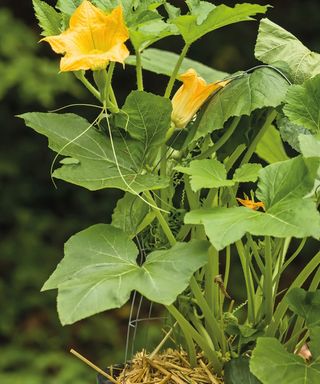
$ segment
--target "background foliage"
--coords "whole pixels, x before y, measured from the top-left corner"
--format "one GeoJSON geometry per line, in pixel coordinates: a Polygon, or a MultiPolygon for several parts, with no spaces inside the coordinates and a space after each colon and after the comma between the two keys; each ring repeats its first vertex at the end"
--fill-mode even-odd
{"type": "MultiPolygon", "coordinates": [[[[74,347],[101,366],[114,362],[122,361],[129,310],[128,306],[109,315],[102,314],[69,327],[62,327],[58,321],[55,306],[55,292],[40,294],[39,290],[62,255],[63,244],[70,235],[97,222],[109,222],[117,192],[110,190],[92,193],[65,183],[59,183],[57,191],[51,182],[49,172],[52,156],[48,150],[44,139],[30,131],[14,115],[28,111],[43,111],[76,102],[95,102],[78,85],[71,74],[58,74],[58,59],[45,45],[37,44],[40,36],[33,14],[31,1],[2,0],[0,10],[1,41],[0,46],[0,111],[2,132],[0,158],[1,215],[0,272],[0,380],[1,384],[83,383],[94,383],[94,373],[70,356],[67,349],[74,347]]],[[[244,23],[232,26],[205,37],[191,48],[189,56],[222,71],[230,72],[248,68],[254,65],[253,50],[257,29],[257,23],[244,23]]],[[[268,11],[268,17],[296,35],[312,50],[320,51],[318,15],[320,8],[317,0],[285,1],[278,2],[257,2],[262,4],[273,3],[275,8],[268,11]]],[[[136,86],[130,77],[133,72],[132,68],[125,72],[118,70],[116,80],[123,91],[123,100],[129,88],[136,86]]],[[[150,74],[151,82],[146,82],[147,89],[162,94],[165,84],[161,76],[155,78],[150,74]]],[[[181,47],[181,41],[171,37],[160,43],[158,47],[178,51],[181,47]]],[[[91,118],[92,110],[82,108],[74,111],[91,118]]],[[[158,336],[153,325],[149,330],[149,337],[156,340],[158,336]]],[[[137,337],[137,348],[145,342],[142,335],[137,337]]],[[[228,5],[235,5],[234,1],[224,1],[228,5]]],[[[173,1],[177,5],[184,1],[173,1]]]]}

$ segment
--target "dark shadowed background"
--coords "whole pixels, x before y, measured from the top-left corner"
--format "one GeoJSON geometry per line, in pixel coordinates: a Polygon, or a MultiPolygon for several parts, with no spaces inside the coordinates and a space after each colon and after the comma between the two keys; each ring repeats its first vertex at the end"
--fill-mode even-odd
{"type": "MultiPolygon", "coordinates": [[[[34,17],[31,0],[0,0],[0,123],[1,127],[0,178],[1,197],[0,234],[0,384],[60,384],[73,383],[82,384],[95,382],[94,372],[70,355],[67,350],[72,347],[103,367],[111,363],[123,361],[128,317],[130,306],[107,314],[101,314],[67,327],[60,326],[55,307],[55,292],[40,293],[40,288],[63,255],[63,244],[72,234],[93,224],[101,222],[109,222],[116,199],[122,194],[113,190],[106,190],[95,193],[61,182],[56,190],[50,178],[50,166],[54,156],[47,148],[46,140],[24,126],[22,122],[16,115],[28,111],[45,111],[73,103],[94,102],[90,95],[78,84],[71,74],[58,74],[59,58],[51,52],[47,44],[37,44],[41,34],[34,17]]],[[[203,38],[190,49],[189,57],[221,70],[229,72],[246,69],[256,64],[253,53],[258,23],[250,22],[226,27],[203,38]]],[[[271,19],[296,35],[312,50],[320,51],[320,0],[286,1],[256,2],[273,4],[267,15],[271,19]]],[[[121,101],[129,91],[135,87],[134,72],[130,68],[124,72],[119,65],[115,78],[121,101]]],[[[147,336],[143,325],[137,329],[136,348],[142,347],[147,338],[156,342],[159,338],[159,324],[149,323],[147,336]]],[[[162,95],[165,87],[165,78],[147,75],[146,89],[162,95]]],[[[178,52],[183,42],[177,38],[169,38],[160,42],[157,47],[178,52]]],[[[93,116],[93,112],[83,107],[73,110],[85,116],[93,116]]],[[[235,5],[234,1],[225,1],[226,5],[235,5]]],[[[184,1],[170,1],[176,5],[184,1]]]]}

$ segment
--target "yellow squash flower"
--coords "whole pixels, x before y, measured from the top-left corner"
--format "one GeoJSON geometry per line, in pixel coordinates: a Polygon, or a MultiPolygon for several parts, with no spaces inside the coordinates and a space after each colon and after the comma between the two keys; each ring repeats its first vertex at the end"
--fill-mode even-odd
{"type": "Polygon", "coordinates": [[[53,50],[57,53],[65,54],[60,63],[60,71],[96,70],[105,68],[110,61],[123,63],[130,53],[124,43],[129,37],[128,31],[125,25],[121,5],[117,6],[110,14],[106,14],[101,10],[93,5],[90,1],[84,0],[71,17],[68,29],[59,35],[47,37],[41,40],[48,42],[53,50]]]}
{"type": "Polygon", "coordinates": [[[258,210],[259,208],[263,208],[264,211],[265,209],[265,207],[263,202],[254,202],[256,201],[245,198],[247,199],[236,198],[238,202],[244,206],[253,210],[258,210]]]}
{"type": "Polygon", "coordinates": [[[173,111],[171,117],[172,121],[177,128],[184,128],[213,92],[214,92],[225,86],[230,81],[218,81],[213,83],[207,84],[205,80],[198,75],[194,69],[189,69],[188,71],[180,75],[179,79],[182,80],[183,84],[176,92],[172,100],[173,111]]]}

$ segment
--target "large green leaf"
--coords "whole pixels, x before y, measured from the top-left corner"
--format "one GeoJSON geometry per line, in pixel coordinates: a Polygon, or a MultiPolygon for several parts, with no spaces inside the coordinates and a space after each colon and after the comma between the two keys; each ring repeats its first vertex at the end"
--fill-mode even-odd
{"type": "Polygon", "coordinates": [[[171,119],[172,105],[170,100],[166,98],[142,91],[134,91],[129,94],[121,111],[116,117],[116,121],[120,126],[128,131],[131,137],[138,140],[143,145],[143,155],[145,156],[157,146],[164,144],[166,133],[170,126],[171,119]]]}
{"type": "Polygon", "coordinates": [[[204,1],[192,2],[194,6],[191,7],[191,14],[177,17],[172,21],[178,28],[186,43],[190,44],[209,32],[231,24],[238,23],[236,22],[255,20],[251,17],[259,13],[265,13],[268,7],[269,6],[265,6],[243,3],[245,4],[236,4],[234,8],[229,7],[225,5],[213,6],[206,5],[204,1]]]}
{"type": "Polygon", "coordinates": [[[41,35],[46,36],[56,35],[60,33],[61,21],[61,15],[52,7],[43,1],[37,0],[32,0],[33,5],[36,17],[39,22],[39,26],[43,29],[41,35]]]}
{"type": "Polygon", "coordinates": [[[224,165],[215,159],[204,159],[202,160],[195,160],[190,163],[188,167],[177,166],[176,169],[180,172],[187,174],[191,176],[190,181],[191,186],[194,191],[196,191],[202,188],[218,188],[224,186],[231,186],[235,183],[231,180],[227,180],[227,173],[224,165]]]}
{"type": "Polygon", "coordinates": [[[309,292],[301,288],[294,288],[288,292],[286,296],[286,300],[288,301],[289,307],[294,313],[302,317],[305,321],[308,328],[311,328],[316,326],[320,326],[320,290],[313,291],[309,292]]]}
{"type": "Polygon", "coordinates": [[[262,337],[257,340],[257,345],[253,352],[250,362],[250,371],[264,384],[273,384],[277,383],[286,384],[318,384],[320,381],[320,364],[317,362],[313,362],[309,364],[304,362],[302,358],[292,353],[288,353],[278,340],[274,338],[262,337]]]}
{"type": "Polygon", "coordinates": [[[258,156],[269,163],[284,161],[289,159],[285,151],[280,135],[279,131],[272,125],[270,125],[260,140],[257,146],[255,151],[258,156]]]}
{"type": "Polygon", "coordinates": [[[320,132],[320,75],[315,76],[315,77],[305,81],[302,85],[297,85],[291,86],[288,90],[285,101],[285,105],[283,110],[285,114],[292,123],[302,126],[315,134],[320,132]]]}
{"type": "Polygon", "coordinates": [[[301,83],[305,80],[314,76],[320,72],[320,54],[311,51],[306,47],[293,35],[276,24],[265,18],[261,20],[255,50],[255,54],[256,58],[267,64],[276,65],[284,61],[291,71],[291,77],[294,83],[301,83]]]}
{"type": "Polygon", "coordinates": [[[230,117],[235,116],[250,115],[254,110],[266,107],[277,107],[284,99],[288,88],[288,84],[284,78],[275,71],[269,68],[256,69],[252,74],[246,74],[234,80],[223,88],[212,98],[202,116],[197,132],[198,137],[206,135],[208,133],[218,129],[222,129],[224,124],[230,117]]]}
{"type": "Polygon", "coordinates": [[[189,167],[177,166],[174,168],[178,171],[190,175],[190,183],[191,187],[195,192],[203,188],[216,188],[232,186],[238,182],[255,182],[258,176],[258,172],[261,168],[261,164],[246,164],[236,170],[232,180],[227,179],[227,172],[224,165],[216,159],[204,159],[200,160],[195,160],[190,162],[189,167]]]}
{"type": "Polygon", "coordinates": [[[115,159],[110,140],[106,135],[91,127],[89,122],[81,117],[74,114],[34,113],[26,113],[21,116],[27,125],[36,131],[48,137],[50,149],[62,155],[78,160],[77,164],[66,164],[55,170],[53,176],[71,183],[82,186],[91,190],[96,190],[106,188],[117,188],[138,193],[145,190],[167,187],[167,180],[161,179],[156,175],[150,174],[140,174],[143,167],[145,147],[143,143],[128,138],[116,137],[112,140],[117,154],[115,159]]]}
{"type": "Polygon", "coordinates": [[[278,237],[294,236],[299,238],[309,236],[320,237],[320,217],[313,199],[303,197],[312,190],[320,161],[314,157],[306,159],[299,157],[294,159],[270,165],[259,172],[258,198],[265,203],[266,212],[255,211],[245,207],[202,209],[191,211],[185,215],[185,224],[202,224],[212,244],[219,250],[240,239],[247,232],[256,235],[266,235],[278,237]]]}
{"type": "MultiPolygon", "coordinates": [[[[144,69],[155,73],[164,75],[171,76],[174,69],[175,65],[180,56],[172,52],[167,51],[153,48],[150,48],[145,50],[142,54],[142,65],[144,69]]],[[[227,73],[215,70],[203,64],[191,59],[185,58],[182,63],[178,75],[185,72],[189,69],[192,68],[196,70],[196,72],[208,82],[212,82],[223,79],[224,77],[228,75],[227,73]]],[[[129,56],[127,60],[126,59],[126,64],[132,65],[136,65],[136,60],[135,56],[129,56]]]]}
{"type": "Polygon", "coordinates": [[[207,262],[208,242],[195,240],[188,243],[178,243],[170,249],[152,252],[141,267],[136,262],[138,251],[133,241],[121,230],[106,224],[97,224],[71,237],[65,245],[65,257],[45,284],[43,290],[58,288],[58,311],[62,324],[69,324],[102,311],[119,307],[126,303],[132,290],[136,290],[152,301],[167,305],[171,304],[182,291],[186,288],[193,273],[207,262]]]}

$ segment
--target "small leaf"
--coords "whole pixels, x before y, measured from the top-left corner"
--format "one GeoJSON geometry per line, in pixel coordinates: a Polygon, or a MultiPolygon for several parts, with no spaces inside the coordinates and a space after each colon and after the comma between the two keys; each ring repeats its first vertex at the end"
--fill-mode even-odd
{"type": "MultiPolygon", "coordinates": [[[[144,69],[155,73],[164,75],[171,76],[174,69],[175,65],[180,56],[172,52],[167,51],[153,48],[150,48],[145,50],[142,54],[142,65],[144,69]]],[[[182,63],[178,75],[185,72],[189,69],[192,68],[203,78],[208,82],[212,82],[223,79],[224,77],[228,75],[227,73],[215,70],[203,64],[191,59],[185,58],[182,63]]],[[[136,65],[136,60],[135,56],[129,56],[127,60],[126,59],[126,64],[132,65],[136,65]]]]}
{"type": "Polygon", "coordinates": [[[132,238],[136,235],[139,227],[145,217],[149,211],[149,207],[139,196],[128,193],[126,193],[123,198],[119,199],[113,213],[112,218],[112,225],[115,227],[120,229],[128,234],[132,238]]]}
{"type": "Polygon", "coordinates": [[[301,83],[305,80],[314,76],[320,73],[320,54],[311,51],[307,48],[293,35],[281,27],[265,18],[260,21],[259,32],[255,49],[255,54],[256,58],[266,64],[275,65],[280,62],[285,62],[291,70],[291,77],[294,83],[301,83]]]}
{"type": "Polygon", "coordinates": [[[224,369],[224,380],[225,384],[257,384],[262,383],[250,372],[249,365],[249,358],[241,357],[233,358],[225,364],[224,369]]]}
{"type": "Polygon", "coordinates": [[[290,290],[286,296],[286,300],[287,300],[289,304],[289,308],[296,314],[302,317],[305,321],[308,328],[311,328],[316,326],[320,326],[320,290],[313,291],[306,291],[301,288],[295,288],[290,290]]]}
{"type": "Polygon", "coordinates": [[[314,134],[320,133],[320,75],[305,81],[302,85],[291,86],[288,90],[285,101],[285,105],[283,109],[284,113],[292,123],[302,126],[310,131],[314,134]]]}
{"type": "Polygon", "coordinates": [[[197,134],[198,137],[205,136],[206,134],[218,129],[222,129],[226,121],[233,116],[251,115],[253,111],[267,107],[276,107],[281,104],[285,97],[288,87],[288,83],[276,72],[268,67],[255,70],[252,74],[244,74],[239,78],[232,81],[223,88],[212,98],[204,112],[198,127],[197,134]]]}
{"type": "Polygon", "coordinates": [[[302,358],[292,353],[288,353],[278,340],[274,338],[262,337],[257,340],[257,345],[253,352],[250,362],[250,371],[264,384],[276,384],[274,383],[289,384],[295,383],[304,384],[318,384],[320,381],[320,364],[315,362],[307,365],[302,358]]]}
{"type": "Polygon", "coordinates": [[[177,166],[175,169],[183,173],[187,174],[191,176],[190,181],[191,186],[194,191],[197,191],[202,188],[218,188],[224,186],[231,186],[235,183],[231,180],[227,180],[227,174],[224,165],[215,159],[204,159],[202,160],[195,160],[190,163],[188,167],[177,166]]]}
{"type": "Polygon", "coordinates": [[[49,36],[56,35],[60,34],[61,19],[61,15],[52,7],[43,1],[37,0],[32,0],[35,13],[36,17],[39,21],[39,25],[43,31],[41,34],[43,36],[49,36]]]}
{"type": "Polygon", "coordinates": [[[62,324],[70,324],[81,319],[112,308],[117,308],[125,304],[129,298],[131,291],[136,290],[153,302],[170,305],[182,291],[186,288],[193,273],[206,263],[209,244],[208,242],[195,240],[187,243],[179,243],[167,250],[155,251],[149,254],[144,264],[140,267],[136,262],[138,251],[133,241],[129,239],[127,235],[119,229],[106,224],[97,224],[82,231],[70,238],[65,245],[65,256],[44,286],[42,290],[58,288],[58,312],[62,324]]]}
{"type": "Polygon", "coordinates": [[[257,164],[251,163],[249,164],[245,164],[243,165],[235,171],[233,177],[233,181],[238,182],[254,182],[257,180],[259,172],[262,168],[261,164],[257,164]]]}
{"type": "Polygon", "coordinates": [[[165,142],[166,133],[170,126],[171,120],[172,105],[169,99],[149,93],[141,91],[134,91],[129,94],[121,111],[116,117],[116,122],[121,127],[127,130],[131,136],[143,144],[143,148],[144,156],[151,151],[153,151],[155,146],[159,146],[165,142]]]}
{"type": "Polygon", "coordinates": [[[272,125],[270,125],[260,140],[257,146],[255,151],[258,156],[270,164],[273,163],[287,160],[289,159],[285,151],[280,135],[279,131],[272,125]]]}
{"type": "Polygon", "coordinates": [[[265,13],[268,7],[269,6],[264,6],[252,4],[236,4],[234,8],[229,7],[225,5],[214,6],[206,4],[204,1],[199,1],[197,7],[196,2],[191,2],[195,5],[191,5],[191,14],[180,16],[173,20],[173,22],[178,28],[186,43],[190,44],[209,32],[234,23],[244,21],[255,20],[251,17],[259,13],[265,13]],[[211,12],[207,12],[211,7],[211,12]]]}

